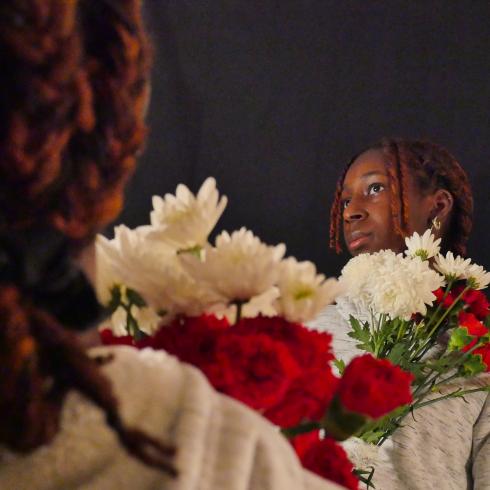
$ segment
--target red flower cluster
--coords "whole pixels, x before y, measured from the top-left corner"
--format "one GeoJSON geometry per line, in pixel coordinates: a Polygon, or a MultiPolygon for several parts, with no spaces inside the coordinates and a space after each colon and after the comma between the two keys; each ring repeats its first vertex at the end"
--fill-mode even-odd
{"type": "Polygon", "coordinates": [[[394,365],[386,359],[378,359],[368,354],[354,358],[349,364],[339,382],[337,395],[343,407],[349,410],[375,419],[384,416],[399,406],[407,404],[412,401],[410,386],[414,378],[412,374],[404,371],[398,366],[394,365]]]}
{"type": "Polygon", "coordinates": [[[357,490],[359,487],[359,481],[353,473],[353,466],[344,450],[335,440],[328,438],[320,439],[318,431],[317,431],[295,437],[291,442],[296,452],[304,467],[320,476],[335,482],[351,490],[357,490]]]}
{"type": "MultiPolygon", "coordinates": [[[[474,314],[478,319],[483,320],[490,315],[490,304],[487,299],[485,294],[482,291],[470,289],[461,297],[465,307],[465,311],[474,314]]],[[[446,309],[450,307],[465,288],[465,283],[458,283],[450,290],[446,296],[444,289],[440,288],[434,292],[436,299],[436,303],[440,303],[446,309]]]]}
{"type": "Polygon", "coordinates": [[[164,350],[201,369],[215,388],[261,412],[273,422],[283,427],[291,427],[305,420],[320,420],[332,398],[338,380],[331,371],[330,362],[333,358],[331,350],[331,335],[310,330],[300,324],[292,323],[278,317],[262,317],[243,319],[232,328],[226,319],[220,320],[211,314],[193,318],[185,317],[177,318],[172,324],[160,328],[154,336],[135,342],[129,337],[114,337],[110,330],[101,331],[102,343],[133,345],[138,348],[149,347],[164,350]]]}
{"type": "MultiPolygon", "coordinates": [[[[474,347],[481,337],[488,334],[490,330],[472,313],[461,311],[458,316],[459,326],[467,328],[468,334],[474,337],[472,341],[461,349],[466,352],[474,347]]],[[[490,343],[487,343],[478,348],[473,351],[473,355],[481,355],[483,362],[486,366],[486,372],[490,371],[490,343]]]]}

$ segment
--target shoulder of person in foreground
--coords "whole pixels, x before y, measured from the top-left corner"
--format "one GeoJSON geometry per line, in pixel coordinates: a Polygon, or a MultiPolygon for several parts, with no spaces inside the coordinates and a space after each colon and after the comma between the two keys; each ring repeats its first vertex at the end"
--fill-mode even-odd
{"type": "Polygon", "coordinates": [[[70,394],[63,410],[61,431],[51,444],[26,456],[18,457],[6,452],[0,453],[0,488],[60,489],[133,489],[158,488],[159,484],[173,490],[201,489],[230,490],[245,488],[258,489],[333,490],[341,488],[302,469],[289,444],[277,429],[256,413],[239,403],[214,391],[200,371],[163,352],[147,349],[139,351],[129,347],[101,347],[90,350],[90,355],[103,364],[102,368],[113,384],[114,393],[118,397],[121,415],[127,426],[141,429],[164,442],[173,444],[178,448],[174,461],[180,475],[175,479],[149,467],[127,454],[105,422],[103,412],[77,393],[70,394]]]}

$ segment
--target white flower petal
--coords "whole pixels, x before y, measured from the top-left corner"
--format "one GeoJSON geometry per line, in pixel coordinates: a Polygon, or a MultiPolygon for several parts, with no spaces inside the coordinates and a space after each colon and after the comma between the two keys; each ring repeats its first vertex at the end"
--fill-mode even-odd
{"type": "Polygon", "coordinates": [[[274,286],[278,278],[280,261],[285,252],[285,248],[283,244],[273,247],[263,243],[248,230],[243,228],[230,234],[226,232],[221,233],[216,239],[216,246],[207,248],[205,261],[201,261],[190,254],[184,254],[179,256],[184,269],[198,282],[204,284],[217,295],[222,297],[224,302],[241,301],[248,301],[252,298],[262,294],[274,286]]]}
{"type": "Polygon", "coordinates": [[[453,253],[449,251],[445,256],[439,255],[435,258],[434,267],[440,272],[449,280],[457,280],[465,278],[468,272],[471,263],[471,259],[465,259],[459,256],[454,257],[453,253]]]}
{"type": "Polygon", "coordinates": [[[325,280],[325,277],[321,274],[317,274],[316,268],[312,262],[307,261],[299,262],[291,256],[282,262],[278,284],[280,292],[280,296],[275,304],[276,309],[279,315],[283,316],[290,321],[303,323],[315,318],[320,311],[327,305],[333,302],[335,298],[341,293],[341,287],[336,279],[325,280]]]}
{"type": "Polygon", "coordinates": [[[405,239],[405,243],[407,248],[406,254],[413,257],[418,256],[425,260],[426,260],[439,254],[440,248],[441,238],[436,239],[432,234],[430,229],[427,229],[422,236],[415,232],[412,236],[405,239]]]}
{"type": "Polygon", "coordinates": [[[188,249],[198,246],[202,247],[206,244],[209,235],[222,214],[227,204],[227,199],[224,195],[219,199],[215,178],[208,177],[195,197],[185,185],[179,184],[176,190],[176,195],[166,194],[163,198],[156,196],[152,197],[153,210],[150,214],[150,219],[153,227],[159,231],[159,239],[167,242],[178,249],[188,249]]]}

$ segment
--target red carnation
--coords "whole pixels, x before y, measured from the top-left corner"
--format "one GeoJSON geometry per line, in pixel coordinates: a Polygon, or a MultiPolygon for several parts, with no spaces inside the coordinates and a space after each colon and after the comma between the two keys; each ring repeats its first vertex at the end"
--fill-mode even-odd
{"type": "MultiPolygon", "coordinates": [[[[198,317],[180,317],[176,319],[169,325],[161,327],[155,334],[153,338],[149,338],[150,346],[156,349],[162,349],[176,356],[181,360],[192,364],[200,368],[214,361],[216,341],[220,335],[228,329],[229,324],[225,317],[221,320],[212,315],[202,315],[198,317]]],[[[141,347],[147,346],[144,344],[147,338],[138,344],[141,347]]]]}
{"type": "Polygon", "coordinates": [[[355,358],[350,362],[340,380],[337,395],[343,407],[350,411],[365,415],[375,419],[384,416],[399,406],[407,404],[412,401],[410,386],[414,378],[412,374],[404,371],[398,366],[393,365],[388,359],[378,359],[369,354],[366,354],[355,358]]]}
{"type": "Polygon", "coordinates": [[[436,303],[441,304],[443,308],[447,309],[448,308],[454,303],[455,297],[456,296],[453,296],[451,290],[445,297],[445,290],[441,288],[438,289],[432,292],[436,297],[436,303]]]}
{"type": "MultiPolygon", "coordinates": [[[[464,294],[462,298],[468,307],[467,311],[474,314],[478,319],[483,320],[490,314],[490,305],[485,295],[482,291],[470,289],[464,294]]],[[[454,288],[454,296],[460,295],[465,286],[460,284],[459,284],[454,288]]]]}
{"type": "Polygon", "coordinates": [[[289,388],[292,382],[300,373],[299,366],[284,344],[274,340],[264,333],[253,333],[235,332],[233,327],[227,334],[220,337],[217,342],[216,349],[216,357],[217,365],[210,377],[212,384],[222,392],[231,396],[258,410],[265,410],[279,403],[289,388]]]}
{"type": "Polygon", "coordinates": [[[267,411],[264,415],[275,424],[285,428],[288,428],[298,424],[303,420],[310,420],[316,421],[320,420],[325,413],[329,405],[337,386],[338,378],[334,375],[329,367],[323,369],[309,370],[296,379],[291,385],[281,402],[267,411]]]}
{"type": "Polygon", "coordinates": [[[486,343],[486,344],[478,348],[473,351],[473,355],[481,355],[483,363],[486,365],[486,372],[490,372],[490,343],[486,343]]]}
{"type": "Polygon", "coordinates": [[[472,348],[479,340],[479,338],[489,333],[489,331],[482,322],[478,320],[476,316],[472,313],[461,311],[458,316],[459,326],[467,328],[468,334],[473,336],[474,338],[471,342],[462,348],[463,351],[466,352],[472,348]]]}
{"type": "Polygon", "coordinates": [[[359,482],[353,472],[353,466],[348,457],[345,451],[337,442],[330,438],[320,439],[317,431],[295,437],[291,442],[297,453],[304,467],[309,470],[322,477],[337,483],[351,490],[357,490],[359,482]]]}
{"type": "Polygon", "coordinates": [[[286,345],[299,364],[299,366],[324,368],[334,357],[331,350],[331,344],[332,336],[328,333],[311,330],[300,324],[290,322],[281,317],[271,317],[257,316],[259,317],[243,319],[233,328],[238,332],[243,331],[259,333],[264,333],[286,345]]]}

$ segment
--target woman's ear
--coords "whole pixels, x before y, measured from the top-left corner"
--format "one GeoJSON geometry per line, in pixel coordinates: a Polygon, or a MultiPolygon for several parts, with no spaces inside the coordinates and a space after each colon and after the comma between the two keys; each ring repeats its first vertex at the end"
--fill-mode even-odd
{"type": "Polygon", "coordinates": [[[432,209],[429,218],[430,223],[428,225],[432,228],[432,221],[436,218],[440,223],[440,227],[443,231],[447,228],[452,212],[454,204],[454,199],[452,195],[448,190],[444,189],[437,189],[432,196],[432,209]]]}

